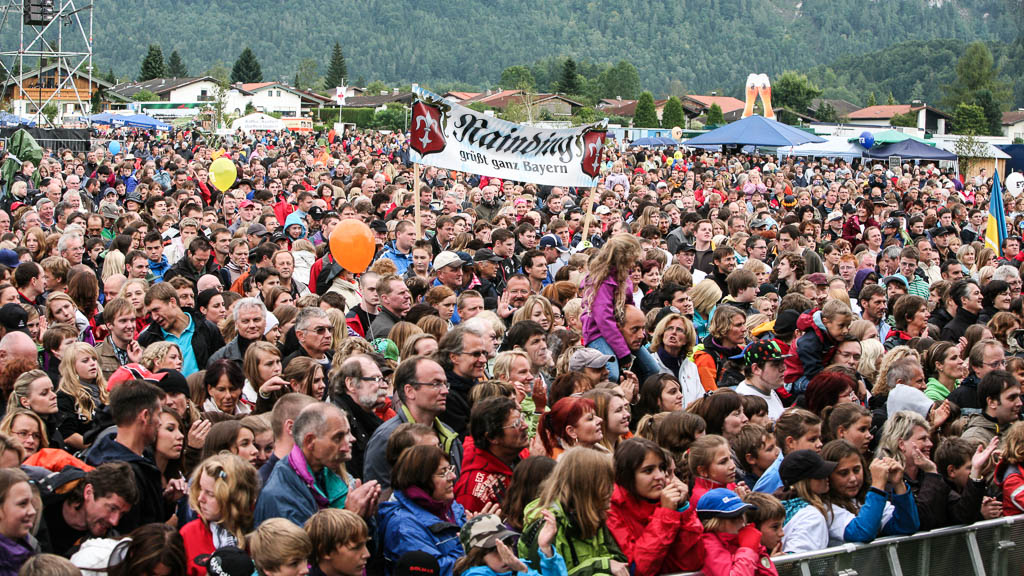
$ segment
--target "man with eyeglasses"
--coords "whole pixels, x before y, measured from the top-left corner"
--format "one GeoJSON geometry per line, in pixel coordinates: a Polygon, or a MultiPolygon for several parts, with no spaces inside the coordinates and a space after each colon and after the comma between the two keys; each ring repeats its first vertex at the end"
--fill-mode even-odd
{"type": "Polygon", "coordinates": [[[285,358],[282,363],[282,370],[286,368],[291,359],[304,356],[312,358],[322,365],[325,373],[329,373],[334,352],[332,348],[333,337],[331,323],[325,310],[318,307],[307,307],[301,309],[296,319],[295,333],[300,345],[299,349],[285,358]]]}
{"type": "Polygon", "coordinates": [[[470,412],[469,392],[472,387],[485,377],[485,370],[489,354],[485,334],[473,326],[459,325],[446,333],[439,342],[436,359],[444,369],[450,389],[445,410],[439,418],[462,438],[466,435],[470,412]]]}
{"type": "Polygon", "coordinates": [[[391,465],[387,461],[387,443],[393,432],[401,425],[407,423],[416,423],[430,426],[438,436],[440,448],[445,451],[457,475],[461,467],[463,452],[460,436],[438,418],[445,411],[449,390],[449,386],[444,368],[433,359],[422,356],[415,356],[402,361],[394,373],[394,386],[397,400],[394,404],[396,416],[384,422],[371,436],[364,457],[363,482],[378,481],[382,488],[390,488],[391,465]]]}
{"type": "Polygon", "coordinates": [[[377,364],[368,356],[360,354],[351,356],[342,363],[332,381],[331,388],[334,392],[333,402],[346,411],[349,416],[352,434],[355,438],[352,448],[350,469],[360,474],[364,464],[364,458],[370,438],[383,422],[374,412],[386,403],[388,384],[377,364]]]}
{"type": "Polygon", "coordinates": [[[462,473],[455,487],[455,499],[469,512],[480,513],[488,504],[499,504],[503,501],[520,454],[529,444],[528,425],[514,399],[504,397],[492,397],[481,401],[474,406],[470,418],[470,429],[473,437],[474,449],[466,453],[462,466],[462,473]]]}
{"type": "Polygon", "coordinates": [[[979,383],[993,370],[1004,370],[1006,365],[1005,352],[1003,345],[997,340],[989,338],[977,342],[971,349],[968,357],[969,367],[969,373],[950,394],[947,399],[961,408],[961,413],[965,415],[979,414],[984,406],[980,391],[979,383]]]}

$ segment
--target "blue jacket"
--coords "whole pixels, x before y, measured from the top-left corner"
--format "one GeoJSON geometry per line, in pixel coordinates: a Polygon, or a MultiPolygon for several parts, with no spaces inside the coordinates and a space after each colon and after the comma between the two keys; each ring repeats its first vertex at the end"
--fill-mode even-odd
{"type": "Polygon", "coordinates": [[[919,520],[916,506],[912,492],[908,489],[904,495],[886,494],[873,488],[868,491],[864,504],[861,507],[858,515],[844,527],[844,542],[869,542],[875,539],[880,533],[884,536],[913,534],[919,529],[919,520]],[[883,525],[883,516],[887,499],[891,499],[894,509],[891,519],[883,525]]]}
{"type": "Polygon", "coordinates": [[[391,260],[396,266],[397,270],[396,274],[400,276],[404,276],[412,262],[411,251],[407,254],[401,253],[396,247],[393,240],[382,253],[380,258],[385,258],[391,260]]]}
{"type": "Polygon", "coordinates": [[[553,548],[553,556],[549,558],[540,553],[538,555],[540,560],[539,573],[534,569],[529,568],[524,572],[517,573],[509,572],[500,573],[496,572],[485,565],[472,567],[464,572],[462,576],[567,576],[567,568],[563,557],[553,548]]]}
{"type": "Polygon", "coordinates": [[[116,432],[105,436],[101,436],[86,453],[84,459],[88,465],[97,466],[107,462],[125,462],[131,467],[139,496],[139,502],[122,516],[117,527],[120,533],[125,534],[144,524],[161,523],[167,520],[173,511],[173,505],[163,498],[162,474],[148,452],[140,456],[116,441],[116,432]]]}
{"type": "Polygon", "coordinates": [[[465,554],[459,536],[460,529],[466,520],[464,508],[456,502],[452,502],[452,510],[456,520],[455,524],[447,522],[424,509],[405,496],[401,491],[395,491],[390,500],[380,504],[378,515],[378,534],[389,569],[407,552],[418,551],[426,552],[437,559],[441,568],[441,574],[451,576],[455,562],[465,554]]]}
{"type": "MultiPolygon", "coordinates": [[[[254,513],[254,525],[259,525],[266,519],[279,517],[284,518],[301,527],[312,516],[320,509],[311,492],[304,482],[292,468],[287,456],[276,463],[266,484],[259,495],[254,513]]],[[[344,507],[343,500],[338,507],[344,507]]]]}
{"type": "Polygon", "coordinates": [[[154,283],[163,281],[163,275],[170,269],[170,265],[166,256],[161,256],[161,262],[156,262],[146,259],[150,270],[154,277],[154,283]]]}
{"type": "MultiPolygon", "coordinates": [[[[288,236],[288,228],[293,225],[299,225],[302,231],[299,237],[294,239],[305,238],[307,234],[307,231],[304,219],[304,215],[298,212],[293,212],[286,217],[285,224],[283,231],[288,236]]],[[[290,240],[294,238],[289,235],[290,240]]]]}

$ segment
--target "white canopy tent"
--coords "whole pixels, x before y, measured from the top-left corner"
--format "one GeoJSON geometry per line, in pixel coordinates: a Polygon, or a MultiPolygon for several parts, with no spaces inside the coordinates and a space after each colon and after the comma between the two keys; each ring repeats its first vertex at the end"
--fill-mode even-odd
{"type": "Polygon", "coordinates": [[[775,151],[780,158],[791,156],[820,157],[842,158],[847,159],[860,158],[866,149],[856,142],[849,142],[847,137],[826,136],[826,142],[818,143],[808,143],[792,147],[780,147],[775,151]]]}
{"type": "Polygon", "coordinates": [[[284,131],[286,128],[285,123],[281,120],[265,114],[259,113],[255,113],[240,118],[234,121],[231,126],[232,131],[241,129],[243,132],[266,131],[284,131]]]}

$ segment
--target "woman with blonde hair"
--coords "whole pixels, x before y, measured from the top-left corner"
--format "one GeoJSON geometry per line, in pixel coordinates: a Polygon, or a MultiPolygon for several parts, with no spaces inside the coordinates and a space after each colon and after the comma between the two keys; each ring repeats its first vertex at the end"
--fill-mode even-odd
{"type": "Polygon", "coordinates": [[[140,363],[149,370],[154,372],[163,369],[172,369],[180,372],[183,362],[183,357],[180,347],[176,344],[166,341],[162,341],[153,343],[145,348],[140,363]]]}
{"type": "Polygon", "coordinates": [[[566,451],[543,484],[539,498],[527,505],[524,511],[524,529],[518,544],[519,555],[538,566],[538,541],[541,529],[546,523],[541,511],[548,510],[556,517],[559,533],[555,539],[555,549],[565,558],[568,571],[620,574],[628,572],[628,561],[607,526],[607,515],[614,484],[614,470],[611,456],[605,452],[577,446],[566,451]],[[586,550],[587,554],[579,554],[580,550],[586,550]]]}
{"type": "Polygon", "coordinates": [[[99,357],[94,346],[81,342],[77,342],[65,347],[59,369],[60,382],[57,394],[58,408],[65,420],[60,427],[65,443],[74,450],[80,450],[85,447],[83,436],[90,429],[97,411],[106,405],[109,400],[105,377],[99,367],[99,357]]]}
{"type": "Polygon", "coordinates": [[[288,383],[286,391],[295,392],[308,395],[318,400],[324,400],[326,396],[326,385],[327,381],[321,364],[312,358],[306,357],[298,357],[289,362],[288,366],[281,375],[282,379],[288,383]]]}
{"type": "Polygon", "coordinates": [[[885,355],[884,347],[879,338],[868,338],[860,339],[861,349],[861,358],[859,362],[857,370],[866,382],[871,383],[875,382],[879,371],[879,366],[881,358],[885,355]]]}
{"type": "Polygon", "coordinates": [[[538,323],[545,331],[549,332],[554,324],[554,317],[551,305],[547,298],[535,294],[528,297],[523,304],[514,314],[512,320],[512,325],[525,320],[532,320],[538,323]]]}
{"type": "Polygon", "coordinates": [[[18,440],[23,448],[22,461],[42,450],[49,447],[49,440],[44,422],[36,413],[24,408],[17,408],[8,411],[0,422],[0,433],[18,440]]]}
{"type": "Polygon", "coordinates": [[[258,341],[250,344],[245,353],[242,364],[243,372],[246,379],[242,395],[256,398],[256,412],[269,412],[278,398],[288,392],[288,382],[281,378],[282,369],[281,354],[278,348],[268,342],[258,341]]]}
{"type": "Polygon", "coordinates": [[[245,547],[245,535],[253,526],[253,513],[260,488],[259,479],[256,468],[235,454],[221,453],[205,459],[193,472],[189,492],[189,504],[198,517],[181,528],[180,532],[184,541],[190,574],[199,574],[204,571],[195,563],[195,558],[202,554],[213,554],[217,549],[229,546],[245,547]]]}
{"type": "Polygon", "coordinates": [[[754,274],[758,285],[761,285],[769,282],[769,280],[771,269],[767,264],[755,258],[749,258],[742,264],[742,269],[748,270],[754,274]]]}
{"type": "Polygon", "coordinates": [[[423,330],[418,326],[408,322],[398,321],[391,329],[385,337],[392,341],[400,352],[403,350],[406,343],[411,337],[423,333],[423,330]]]}
{"type": "Polygon", "coordinates": [[[446,321],[435,315],[427,315],[429,316],[424,316],[418,320],[417,324],[424,332],[433,336],[439,341],[448,332],[448,325],[446,321]]]}
{"type": "Polygon", "coordinates": [[[122,287],[117,297],[126,299],[132,303],[135,314],[135,331],[134,336],[137,337],[150,323],[145,305],[145,295],[149,288],[149,283],[143,279],[129,279],[122,287]]]}
{"type": "Polygon", "coordinates": [[[55,389],[46,371],[35,369],[20,374],[14,382],[8,401],[7,408],[8,413],[20,408],[32,411],[43,421],[51,444],[58,448],[63,448],[63,440],[57,427],[58,419],[57,415],[59,411],[55,389]]]}
{"type": "Polygon", "coordinates": [[[717,307],[718,302],[722,300],[722,290],[713,279],[705,279],[700,282],[689,291],[694,307],[693,322],[698,341],[702,341],[708,334],[708,326],[712,315],[717,307]]]}
{"type": "Polygon", "coordinates": [[[870,402],[872,410],[877,407],[875,398],[884,406],[889,390],[887,379],[888,373],[893,364],[902,359],[907,358],[912,358],[920,364],[921,360],[920,354],[914,349],[908,346],[896,346],[883,355],[871,392],[872,398],[870,402]]]}
{"type": "Polygon", "coordinates": [[[47,243],[45,234],[40,227],[32,227],[26,231],[24,236],[21,240],[20,245],[24,247],[28,250],[31,257],[34,262],[39,263],[46,257],[45,250],[47,243]]]}
{"type": "Polygon", "coordinates": [[[663,370],[677,378],[683,393],[683,408],[704,395],[704,390],[701,385],[698,370],[691,358],[694,349],[698,343],[696,332],[691,321],[681,314],[671,313],[661,319],[655,328],[649,348],[663,370]]]}
{"type": "Polygon", "coordinates": [[[438,342],[437,338],[420,330],[419,333],[413,334],[406,339],[403,345],[400,349],[400,359],[404,359],[419,355],[430,355],[437,351],[438,346],[438,342]]]}
{"type": "Polygon", "coordinates": [[[348,327],[346,322],[345,313],[338,309],[332,307],[326,311],[329,319],[331,323],[333,340],[332,341],[334,349],[338,350],[344,341],[348,339],[348,327]]]}

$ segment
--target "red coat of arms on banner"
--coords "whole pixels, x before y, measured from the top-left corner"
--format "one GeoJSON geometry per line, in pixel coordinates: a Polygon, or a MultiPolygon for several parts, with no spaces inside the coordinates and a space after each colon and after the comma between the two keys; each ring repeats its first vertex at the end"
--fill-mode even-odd
{"type": "Polygon", "coordinates": [[[413,107],[412,117],[411,138],[410,147],[422,156],[442,151],[446,145],[441,127],[441,110],[437,107],[418,100],[413,107]]]}
{"type": "Polygon", "coordinates": [[[581,161],[582,171],[589,176],[596,178],[600,174],[601,160],[601,153],[606,134],[606,131],[590,131],[583,135],[584,150],[583,157],[581,161]]]}

